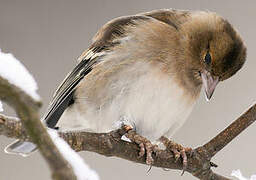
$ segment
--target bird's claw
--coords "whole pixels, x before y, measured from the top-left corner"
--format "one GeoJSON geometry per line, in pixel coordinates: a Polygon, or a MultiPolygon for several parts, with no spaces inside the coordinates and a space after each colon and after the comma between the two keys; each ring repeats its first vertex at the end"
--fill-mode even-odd
{"type": "Polygon", "coordinates": [[[165,145],[167,149],[171,151],[174,155],[175,161],[176,162],[181,158],[182,158],[183,168],[182,175],[184,174],[185,170],[186,170],[188,165],[188,161],[187,154],[190,154],[190,158],[193,154],[193,152],[192,148],[186,148],[181,145],[174,142],[163,136],[160,139],[161,142],[165,145]]]}
{"type": "Polygon", "coordinates": [[[127,125],[123,125],[123,127],[122,127],[126,132],[125,136],[133,142],[139,145],[140,149],[139,154],[139,158],[144,157],[142,156],[146,155],[146,164],[151,165],[153,164],[154,160],[152,156],[152,153],[155,152],[158,147],[157,145],[153,145],[148,139],[137,134],[131,127],[127,125]]]}

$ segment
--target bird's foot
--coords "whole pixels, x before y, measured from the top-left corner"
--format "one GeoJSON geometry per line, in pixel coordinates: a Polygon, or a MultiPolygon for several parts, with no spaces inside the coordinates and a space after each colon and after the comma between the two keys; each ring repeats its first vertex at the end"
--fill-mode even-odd
{"type": "Polygon", "coordinates": [[[152,156],[152,153],[156,151],[158,147],[157,145],[153,145],[148,139],[137,134],[136,131],[133,130],[132,127],[131,127],[127,125],[123,125],[122,130],[123,128],[126,132],[125,136],[133,142],[139,145],[140,148],[139,157],[144,157],[142,156],[146,155],[146,164],[151,165],[153,164],[154,160],[152,156]]]}
{"type": "Polygon", "coordinates": [[[188,162],[187,158],[187,154],[189,154],[191,156],[193,155],[193,151],[192,148],[186,148],[181,145],[174,142],[163,136],[160,139],[160,141],[164,144],[166,148],[172,152],[173,152],[175,158],[175,162],[176,162],[181,158],[182,158],[183,168],[182,176],[184,173],[184,172],[187,168],[188,162]]]}

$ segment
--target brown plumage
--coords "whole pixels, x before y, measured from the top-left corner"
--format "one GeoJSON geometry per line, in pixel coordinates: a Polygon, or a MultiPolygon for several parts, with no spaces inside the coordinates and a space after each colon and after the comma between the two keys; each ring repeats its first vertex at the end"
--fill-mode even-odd
{"type": "MultiPolygon", "coordinates": [[[[151,12],[143,13],[133,16],[128,16],[115,19],[109,22],[100,29],[93,39],[93,43],[90,49],[94,49],[98,48],[106,51],[115,47],[119,47],[119,39],[129,36],[129,31],[135,26],[138,30],[140,26],[140,22],[148,22],[152,21],[152,18],[156,19],[160,22],[153,21],[150,25],[143,25],[145,29],[142,29],[142,34],[147,33],[146,28],[159,28],[157,32],[159,34],[158,38],[159,45],[155,41],[147,43],[151,44],[155,44],[154,48],[158,48],[158,52],[162,52],[166,56],[167,53],[173,53],[176,58],[178,58],[176,67],[172,63],[171,67],[166,66],[167,71],[174,68],[179,70],[178,81],[184,86],[189,88],[189,92],[200,89],[198,85],[201,84],[201,78],[199,78],[198,73],[204,69],[211,72],[213,76],[218,76],[220,81],[224,80],[230,77],[234,74],[241,68],[245,61],[246,53],[246,48],[238,33],[236,31],[228,21],[214,13],[210,12],[196,12],[177,10],[156,10],[151,12]],[[207,52],[211,55],[212,63],[209,65],[203,62],[207,52]],[[170,26],[171,27],[162,27],[161,21],[170,26]],[[164,49],[169,45],[170,50],[164,49]],[[161,44],[164,40],[169,42],[161,44]]],[[[166,58],[159,53],[157,60],[162,61],[166,58]]],[[[151,38],[150,35],[143,41],[144,45],[151,38]]],[[[83,59],[84,55],[88,51],[85,51],[79,59],[83,59]]],[[[150,51],[152,47],[146,48],[150,51]]]]}
{"type": "Polygon", "coordinates": [[[186,11],[167,9],[143,13],[132,16],[121,17],[113,20],[104,25],[97,33],[93,39],[92,45],[78,59],[78,64],[65,79],[59,87],[54,96],[49,108],[44,117],[46,124],[51,128],[55,127],[57,122],[59,127],[65,129],[77,129],[98,132],[106,132],[116,128],[117,123],[123,123],[135,126],[138,133],[154,142],[158,141],[161,136],[171,137],[182,125],[191,111],[199,95],[202,85],[209,100],[218,82],[229,78],[241,68],[246,58],[246,48],[237,31],[223,18],[213,12],[186,11]]]}

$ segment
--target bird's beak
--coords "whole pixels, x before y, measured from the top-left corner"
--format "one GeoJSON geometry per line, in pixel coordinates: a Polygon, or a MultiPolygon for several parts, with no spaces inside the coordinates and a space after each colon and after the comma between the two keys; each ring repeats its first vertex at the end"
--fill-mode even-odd
{"type": "Polygon", "coordinates": [[[211,75],[211,73],[205,70],[202,73],[201,71],[201,76],[203,84],[205,91],[205,93],[207,101],[209,101],[212,96],[215,89],[219,81],[219,77],[211,75]]]}

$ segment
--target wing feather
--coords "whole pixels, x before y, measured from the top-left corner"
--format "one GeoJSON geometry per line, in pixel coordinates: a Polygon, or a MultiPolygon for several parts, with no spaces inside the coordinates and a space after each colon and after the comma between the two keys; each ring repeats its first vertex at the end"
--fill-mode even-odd
{"type": "Polygon", "coordinates": [[[61,84],[57,89],[55,93],[48,109],[43,118],[49,128],[54,128],[58,121],[58,120],[64,111],[70,103],[70,102],[73,98],[73,93],[75,89],[78,84],[92,69],[94,64],[98,63],[97,62],[98,57],[94,55],[98,52],[94,52],[89,56],[91,57],[87,57],[79,62],[76,66],[66,77],[61,84]],[[95,56],[92,59],[91,56],[95,56]]]}

